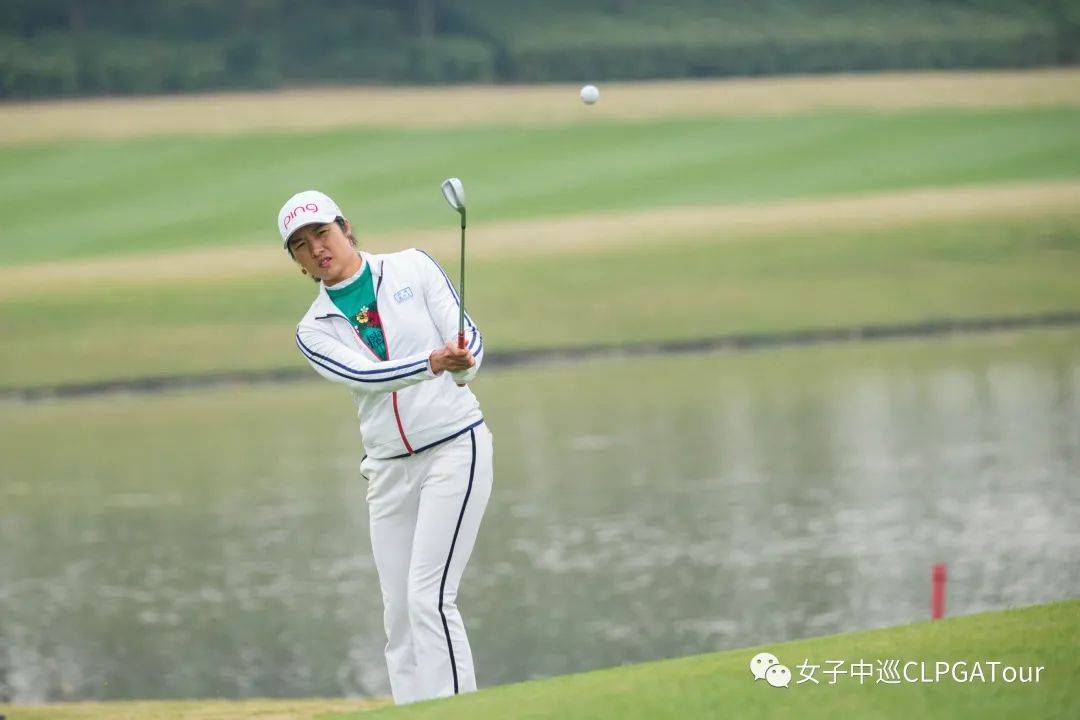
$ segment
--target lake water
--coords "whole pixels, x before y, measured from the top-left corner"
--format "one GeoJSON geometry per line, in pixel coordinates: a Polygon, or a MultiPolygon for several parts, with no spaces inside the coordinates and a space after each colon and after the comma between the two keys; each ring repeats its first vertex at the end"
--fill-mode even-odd
{"type": "MultiPolygon", "coordinates": [[[[948,615],[1080,596],[1080,332],[1059,330],[947,339],[628,360],[491,371],[474,385],[495,436],[495,488],[459,596],[482,687],[608,666],[927,619],[930,569],[935,561],[949,564],[948,615]]],[[[387,695],[380,594],[369,545],[358,433],[346,391],[315,379],[307,383],[0,406],[0,700],[26,702],[100,698],[387,695]]]]}

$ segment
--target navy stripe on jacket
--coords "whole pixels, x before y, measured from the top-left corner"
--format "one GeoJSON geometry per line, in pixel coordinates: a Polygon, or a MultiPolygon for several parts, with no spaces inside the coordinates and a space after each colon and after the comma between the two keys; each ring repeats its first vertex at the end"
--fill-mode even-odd
{"type": "Polygon", "coordinates": [[[305,345],[297,331],[296,338],[298,346],[305,357],[329,371],[341,377],[360,382],[371,383],[379,383],[411,376],[427,371],[428,362],[426,359],[387,368],[368,370],[357,370],[324,355],[315,352],[305,345]],[[409,370],[400,374],[381,377],[369,378],[356,376],[379,375],[402,370],[409,370]],[[330,363],[342,370],[337,370],[326,363],[330,363]]]}
{"type": "MultiPolygon", "coordinates": [[[[428,253],[421,249],[417,248],[417,250],[426,256],[437,268],[443,277],[456,303],[460,308],[460,299],[449,277],[435,259],[428,253]]],[[[467,312],[465,312],[465,319],[473,335],[467,349],[472,350],[474,344],[480,334],[479,330],[467,312]]],[[[478,354],[479,350],[473,354],[478,354]]]]}

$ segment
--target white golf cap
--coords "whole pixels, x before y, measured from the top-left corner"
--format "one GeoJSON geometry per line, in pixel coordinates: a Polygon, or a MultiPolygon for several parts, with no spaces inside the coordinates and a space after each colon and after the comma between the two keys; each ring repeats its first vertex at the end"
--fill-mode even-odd
{"type": "Polygon", "coordinates": [[[333,222],[338,217],[343,215],[339,207],[330,197],[323,193],[315,190],[308,190],[293,195],[281,208],[278,215],[278,226],[284,248],[286,247],[289,236],[299,228],[311,224],[324,224],[333,222]]]}

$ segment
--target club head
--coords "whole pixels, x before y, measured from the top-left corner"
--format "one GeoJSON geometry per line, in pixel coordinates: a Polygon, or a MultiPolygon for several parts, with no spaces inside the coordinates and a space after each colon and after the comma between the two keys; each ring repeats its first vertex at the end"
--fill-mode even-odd
{"type": "Polygon", "coordinates": [[[465,192],[462,182],[459,178],[453,177],[443,181],[441,188],[444,196],[449,204],[459,213],[463,213],[465,209],[465,192]]]}

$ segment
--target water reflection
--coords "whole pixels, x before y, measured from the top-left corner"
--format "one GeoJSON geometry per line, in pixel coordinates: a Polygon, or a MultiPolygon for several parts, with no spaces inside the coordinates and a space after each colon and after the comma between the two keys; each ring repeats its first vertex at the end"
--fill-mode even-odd
{"type": "MultiPolygon", "coordinates": [[[[1080,333],[1060,331],[956,340],[605,362],[488,374],[476,387],[495,433],[496,484],[460,597],[483,686],[613,665],[927,618],[929,567],[938,560],[950,563],[950,615],[1076,596],[1080,590],[1080,400],[1080,333]]],[[[0,485],[0,698],[21,702],[82,698],[387,694],[379,590],[369,546],[359,446],[349,401],[336,389],[315,383],[156,397],[126,397],[1,408],[3,468],[0,485]]]]}

